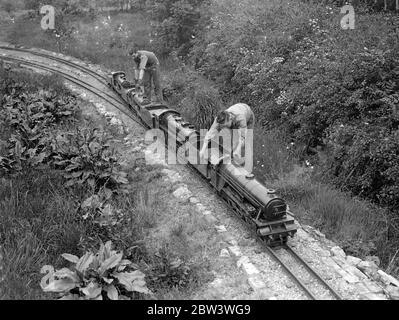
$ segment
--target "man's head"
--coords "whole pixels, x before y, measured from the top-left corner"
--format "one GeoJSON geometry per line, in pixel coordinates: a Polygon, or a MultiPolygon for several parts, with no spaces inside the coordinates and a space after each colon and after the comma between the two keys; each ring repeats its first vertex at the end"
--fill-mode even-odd
{"type": "Polygon", "coordinates": [[[132,49],[129,50],[128,54],[132,57],[135,62],[139,63],[140,61],[140,55],[136,50],[132,48],[132,49]]]}
{"type": "Polygon", "coordinates": [[[229,112],[225,111],[221,111],[217,116],[216,118],[216,122],[218,123],[220,129],[227,128],[231,127],[232,123],[232,116],[229,112]]]}

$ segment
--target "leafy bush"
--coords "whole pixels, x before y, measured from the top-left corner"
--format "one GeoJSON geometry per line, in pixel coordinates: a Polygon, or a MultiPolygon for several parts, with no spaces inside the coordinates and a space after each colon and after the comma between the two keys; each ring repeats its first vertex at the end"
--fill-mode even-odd
{"type": "Polygon", "coordinates": [[[361,13],[356,16],[356,29],[346,32],[339,28],[339,7],[331,7],[315,2],[310,4],[303,2],[247,0],[239,3],[229,0],[211,1],[209,8],[212,15],[195,40],[190,55],[191,60],[202,74],[216,82],[224,98],[248,103],[254,110],[257,124],[265,129],[277,129],[286,140],[286,144],[293,143],[297,153],[304,160],[311,158],[315,161],[320,151],[328,152],[329,161],[321,164],[324,172],[333,175],[337,184],[348,188],[355,193],[384,205],[394,207],[398,206],[396,173],[398,165],[395,159],[397,148],[395,132],[398,125],[398,118],[399,61],[395,53],[399,48],[394,17],[361,13]]]}
{"type": "Polygon", "coordinates": [[[137,298],[138,294],[151,294],[147,287],[144,279],[145,275],[139,270],[137,266],[130,261],[123,258],[123,254],[111,249],[113,244],[109,240],[105,245],[101,244],[100,248],[96,254],[88,252],[79,258],[77,256],[69,254],[63,254],[62,257],[74,264],[72,268],[64,268],[54,271],[53,266],[47,265],[42,267],[41,273],[48,273],[42,278],[41,285],[44,292],[51,292],[58,293],[62,300],[101,300],[106,299],[115,300],[122,299],[137,298]]]}
{"type": "Polygon", "coordinates": [[[74,96],[67,94],[58,95],[55,91],[49,91],[41,90],[31,93],[20,93],[27,88],[21,83],[8,79],[3,88],[2,104],[0,110],[0,122],[3,128],[2,130],[3,136],[8,138],[6,143],[7,147],[7,153],[0,154],[0,169],[8,173],[14,173],[22,170],[23,166],[37,166],[45,162],[49,155],[47,147],[50,141],[49,136],[55,125],[63,124],[64,122],[76,119],[79,110],[75,107],[76,99],[74,96]]]}
{"type": "Polygon", "coordinates": [[[183,261],[179,258],[174,256],[170,251],[166,245],[160,249],[158,254],[155,255],[152,269],[149,272],[149,286],[156,288],[168,288],[179,287],[183,288],[188,285],[192,276],[192,269],[183,261]]]}
{"type": "Polygon", "coordinates": [[[55,167],[66,171],[64,176],[67,181],[65,185],[67,187],[77,184],[87,186],[96,192],[104,187],[113,190],[117,189],[119,186],[127,183],[127,173],[121,170],[118,162],[119,158],[114,148],[112,148],[110,143],[111,137],[105,133],[95,128],[77,128],[75,132],[62,132],[55,136],[52,142],[52,157],[55,161],[53,163],[55,167]]]}
{"type": "Polygon", "coordinates": [[[200,0],[170,0],[166,1],[156,0],[150,1],[150,10],[153,20],[157,22],[153,30],[155,38],[154,49],[161,55],[166,55],[175,49],[179,55],[185,56],[188,52],[191,46],[191,42],[195,37],[197,26],[201,18],[201,6],[208,1],[200,0]]]}
{"type": "Polygon", "coordinates": [[[178,108],[189,122],[195,125],[199,129],[208,129],[213,122],[217,114],[222,108],[222,103],[218,91],[208,82],[200,77],[187,67],[183,67],[172,72],[170,79],[171,79],[164,87],[165,98],[178,108]]]}

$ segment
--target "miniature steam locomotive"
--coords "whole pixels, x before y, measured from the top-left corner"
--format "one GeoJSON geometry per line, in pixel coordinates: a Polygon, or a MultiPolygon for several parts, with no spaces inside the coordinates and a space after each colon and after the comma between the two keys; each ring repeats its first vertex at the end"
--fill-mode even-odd
{"type": "MultiPolygon", "coordinates": [[[[145,126],[149,128],[162,130],[165,135],[173,136],[174,144],[168,143],[168,147],[177,149],[183,146],[185,150],[194,150],[194,156],[186,157],[186,163],[192,167],[203,177],[208,181],[217,192],[233,209],[237,215],[254,228],[257,235],[269,245],[273,246],[286,243],[288,236],[293,237],[297,230],[297,226],[291,213],[287,211],[287,205],[284,200],[276,195],[274,191],[267,188],[257,180],[245,178],[248,172],[243,167],[238,167],[231,163],[226,164],[220,163],[212,164],[212,160],[200,165],[199,156],[199,151],[203,142],[198,131],[189,123],[184,121],[178,111],[169,108],[164,104],[158,104],[148,103],[140,90],[136,90],[135,86],[126,79],[125,73],[120,71],[111,73],[108,85],[113,88],[137,115],[145,126]]],[[[183,152],[183,156],[187,156],[187,153],[183,152]]]]}

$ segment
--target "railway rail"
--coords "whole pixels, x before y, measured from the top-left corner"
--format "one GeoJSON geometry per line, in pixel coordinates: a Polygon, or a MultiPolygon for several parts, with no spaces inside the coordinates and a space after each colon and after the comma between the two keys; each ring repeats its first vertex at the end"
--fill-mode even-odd
{"type": "MultiPolygon", "coordinates": [[[[320,283],[338,300],[342,300],[342,297],[321,277],[319,273],[310,266],[307,262],[302,259],[294,249],[287,244],[280,247],[288,253],[304,267],[308,272],[311,275],[320,283]]],[[[311,289],[307,286],[304,283],[299,277],[295,275],[291,268],[288,267],[288,263],[285,263],[278,255],[273,248],[266,245],[266,249],[271,255],[286,271],[297,284],[306,294],[309,298],[313,300],[317,300],[317,297],[313,294],[311,289]]]]}
{"type": "MultiPolygon", "coordinates": [[[[27,53],[31,56],[41,57],[47,59],[57,62],[84,72],[92,77],[102,85],[108,87],[107,82],[107,77],[89,68],[68,60],[46,53],[33,51],[28,49],[0,46],[0,60],[38,69],[57,74],[63,77],[67,80],[76,85],[83,88],[89,92],[102,99],[114,107],[134,121],[142,126],[148,127],[137,115],[132,113],[132,108],[129,108],[129,104],[114,93],[110,94],[92,84],[77,77],[72,72],[62,71],[58,68],[51,67],[37,61],[28,60],[24,57],[20,57],[12,56],[13,52],[27,53]],[[12,55],[4,54],[4,50],[12,55]]],[[[282,260],[276,252],[276,249],[269,246],[266,241],[257,235],[258,239],[264,246],[266,250],[283,268],[296,283],[305,293],[311,299],[317,299],[308,286],[297,276],[283,259],[282,260]]],[[[285,243],[278,247],[284,250],[303,266],[307,270],[309,274],[325,287],[339,301],[342,297],[306,262],[298,255],[292,247],[285,243]]],[[[237,209],[229,203],[235,213],[242,218],[237,209]]],[[[198,173],[190,164],[189,168],[198,173]]]]}

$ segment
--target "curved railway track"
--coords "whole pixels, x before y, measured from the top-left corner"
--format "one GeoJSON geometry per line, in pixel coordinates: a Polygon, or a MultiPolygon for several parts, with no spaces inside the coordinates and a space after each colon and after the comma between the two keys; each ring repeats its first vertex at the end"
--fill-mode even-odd
{"type": "MultiPolygon", "coordinates": [[[[11,53],[16,52],[25,53],[33,56],[45,58],[78,70],[83,72],[91,76],[97,81],[108,88],[107,81],[107,77],[89,68],[69,60],[54,56],[48,53],[38,52],[23,48],[17,48],[0,46],[0,60],[16,63],[20,65],[42,70],[60,75],[72,83],[83,88],[89,92],[102,99],[114,107],[134,121],[142,126],[146,126],[136,114],[133,115],[132,110],[125,101],[120,98],[116,93],[110,94],[90,83],[81,79],[73,74],[73,72],[61,71],[60,68],[55,68],[40,62],[31,60],[24,59],[24,57],[17,57],[8,55],[1,52],[3,50],[11,53]]],[[[308,287],[292,270],[284,260],[276,252],[276,250],[266,245],[262,239],[257,238],[264,246],[266,250],[283,268],[296,283],[305,293],[311,299],[317,300],[317,298],[308,287]]],[[[283,249],[295,259],[302,266],[307,270],[309,274],[325,287],[336,299],[341,300],[342,298],[320,275],[291,248],[287,243],[278,248],[283,249]]],[[[197,171],[189,166],[193,171],[197,171]]],[[[236,213],[233,207],[233,211],[236,213]]]]}

